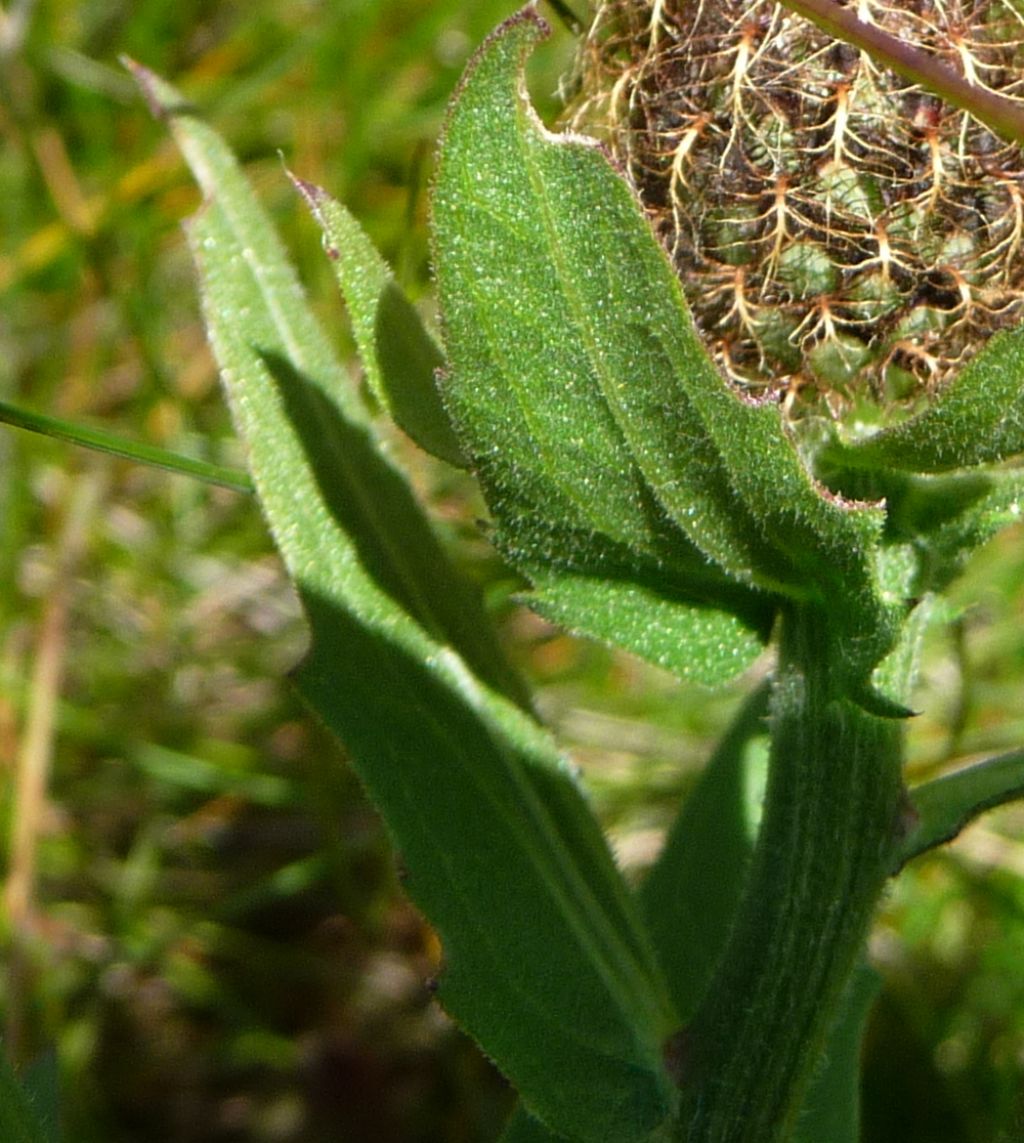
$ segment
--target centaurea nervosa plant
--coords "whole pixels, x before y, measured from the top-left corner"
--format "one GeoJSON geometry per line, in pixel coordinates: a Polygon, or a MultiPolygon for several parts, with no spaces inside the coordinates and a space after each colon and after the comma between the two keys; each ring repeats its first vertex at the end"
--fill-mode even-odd
{"type": "Polygon", "coordinates": [[[525,602],[553,621],[709,685],[737,675],[770,644],[775,657],[770,683],[741,713],[637,894],[624,884],[575,776],[535,717],[473,594],[455,572],[305,303],[270,225],[223,144],[164,83],[140,69],[144,91],[174,132],[205,194],[190,230],[208,326],[266,519],[307,609],[313,648],[295,677],[307,701],[341,737],[402,852],[409,892],[436,926],[446,950],[437,996],[513,1081],[523,1100],[505,1140],[854,1143],[857,1038],[866,1003],[852,986],[875,905],[890,876],[979,812],[1024,790],[1024,761],[1016,753],[911,791],[903,783],[903,745],[918,642],[932,608],[972,550],[1017,514],[1022,481],[1011,460],[1024,451],[1024,344],[1016,329],[1024,264],[1020,151],[970,112],[887,68],[885,48],[906,41],[968,88],[1015,104],[1024,34],[1015,2],[858,4],[851,34],[839,38],[770,0],[609,0],[585,37],[572,131],[554,134],[538,121],[524,88],[524,60],[547,29],[532,5],[505,23],[474,56],[450,108],[434,173],[431,225],[442,343],[429,334],[357,224],[323,189],[295,180],[321,226],[348,305],[370,388],[411,437],[480,481],[495,545],[532,588],[525,602]],[[737,827],[736,771],[751,740],[768,732],[768,784],[755,845],[737,827]]]}

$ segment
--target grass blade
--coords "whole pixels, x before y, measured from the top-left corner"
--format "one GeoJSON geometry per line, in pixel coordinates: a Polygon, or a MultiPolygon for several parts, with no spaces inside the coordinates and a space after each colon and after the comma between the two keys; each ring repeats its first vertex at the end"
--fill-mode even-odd
{"type": "Polygon", "coordinates": [[[247,473],[191,458],[141,442],[131,441],[106,431],[67,421],[21,408],[0,399],[0,422],[23,429],[146,465],[189,476],[207,483],[243,492],[252,492],[252,483],[247,473]]]}

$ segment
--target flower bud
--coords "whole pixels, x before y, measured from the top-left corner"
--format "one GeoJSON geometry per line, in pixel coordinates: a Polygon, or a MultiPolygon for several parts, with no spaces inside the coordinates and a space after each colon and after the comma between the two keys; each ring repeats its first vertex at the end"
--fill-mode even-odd
{"type": "MultiPolygon", "coordinates": [[[[857,394],[908,405],[942,385],[996,331],[1019,322],[1024,294],[1024,160],[1019,146],[1001,139],[970,114],[951,106],[771,0],[605,0],[584,44],[576,125],[603,129],[673,260],[704,342],[728,377],[744,389],[801,395],[789,405],[805,410],[823,396],[835,413],[857,394]]],[[[975,84],[1014,98],[1024,84],[1024,7],[1015,0],[858,0],[857,14],[899,40],[919,46],[975,84]]]]}

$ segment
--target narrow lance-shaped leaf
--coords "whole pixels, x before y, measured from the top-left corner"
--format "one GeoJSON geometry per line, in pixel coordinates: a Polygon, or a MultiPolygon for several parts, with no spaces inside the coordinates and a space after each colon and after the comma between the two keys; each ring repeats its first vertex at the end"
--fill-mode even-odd
{"type": "Polygon", "coordinates": [[[435,385],[435,373],[443,365],[443,355],[376,248],[352,214],[326,191],[293,175],[292,179],[324,233],[325,244],[350,315],[355,339],[371,390],[399,427],[425,450],[459,467],[465,463],[435,385]]]}
{"type": "MultiPolygon", "coordinates": [[[[282,369],[302,376],[306,403],[320,403],[338,410],[354,440],[372,442],[367,415],[329,341],[305,301],[300,284],[269,221],[227,147],[214,131],[195,116],[174,89],[146,70],[128,61],[156,114],[167,116],[172,132],[207,200],[216,198],[223,214],[224,236],[217,238],[226,260],[232,253],[244,260],[262,311],[269,315],[264,328],[244,330],[250,351],[267,350],[260,369],[282,369]],[[274,339],[265,336],[265,328],[274,330],[274,339]]],[[[527,706],[530,701],[521,681],[509,667],[481,608],[477,594],[452,568],[402,475],[382,458],[378,473],[361,472],[341,445],[333,461],[338,470],[333,484],[326,487],[331,510],[340,514],[357,538],[360,558],[373,568],[386,590],[432,634],[455,647],[482,679],[527,706]]],[[[227,298],[224,305],[235,305],[234,320],[245,324],[246,313],[235,299],[227,298]]],[[[210,265],[216,264],[220,249],[211,250],[210,265]]]]}
{"type": "MultiPolygon", "coordinates": [[[[641,293],[644,287],[634,250],[621,250],[603,209],[589,209],[600,194],[586,185],[586,173],[571,169],[551,175],[539,165],[548,147],[574,158],[581,149],[600,162],[593,148],[546,135],[534,118],[521,87],[524,56],[548,30],[531,6],[504,25],[474,58],[448,116],[440,150],[432,211],[435,262],[448,363],[443,392],[486,490],[507,548],[532,547],[538,542],[520,508],[547,508],[546,520],[569,520],[579,529],[581,547],[587,531],[609,537],[635,551],[669,556],[673,542],[685,551],[684,535],[655,515],[649,488],[601,391],[602,377],[611,367],[600,347],[594,344],[578,295],[583,280],[596,279],[593,299],[610,331],[633,349],[644,349],[643,328],[635,336],[633,307],[620,311],[604,293],[605,279],[613,271],[641,293]],[[569,259],[551,218],[556,203],[572,216],[566,227],[593,230],[598,254],[587,261],[569,259]]],[[[736,543],[729,562],[747,566],[746,538],[734,522],[725,522],[719,548],[736,543]]],[[[637,351],[627,370],[608,381],[626,386],[646,363],[637,351]]],[[[606,164],[604,189],[624,190],[606,164]]]]}
{"type": "Polygon", "coordinates": [[[39,1106],[26,1086],[20,1082],[6,1057],[0,1053],[0,1135],[6,1143],[58,1143],[59,1133],[52,1110],[39,1106]]]}
{"type": "Polygon", "coordinates": [[[507,94],[515,85],[523,49],[539,31],[535,15],[511,20],[475,58],[449,116],[440,155],[432,209],[435,258],[448,344],[457,354],[445,381],[445,396],[496,520],[495,543],[530,578],[538,592],[530,604],[549,618],[579,632],[622,646],[684,676],[714,683],[742,669],[757,655],[770,627],[774,603],[729,578],[666,516],[627,450],[614,420],[592,385],[593,365],[566,310],[563,283],[533,217],[529,176],[517,159],[516,112],[507,94]]]}
{"type": "Polygon", "coordinates": [[[477,680],[451,648],[438,641],[395,585],[407,545],[429,544],[423,523],[414,523],[405,484],[384,460],[370,432],[348,413],[300,353],[302,328],[310,320],[277,246],[248,233],[269,226],[214,135],[190,117],[175,116],[172,124],[203,172],[208,200],[189,233],[201,272],[204,308],[239,430],[247,442],[257,493],[308,615],[314,644],[297,677],[302,694],[344,741],[369,792],[380,807],[409,873],[408,889],[441,934],[446,959],[439,998],[516,1084],[526,1104],[543,1121],[578,1140],[640,1140],[670,1114],[674,1095],[661,1067],[660,1042],[673,1022],[670,1006],[625,885],[571,774],[546,735],[519,709],[477,680]]]}
{"type": "MultiPolygon", "coordinates": [[[[665,1017],[655,974],[600,833],[551,746],[529,721],[480,687],[457,658],[430,638],[384,594],[358,558],[358,538],[344,535],[327,501],[328,488],[336,495],[338,451],[373,475],[380,459],[278,358],[255,353],[216,316],[233,311],[240,283],[219,254],[203,267],[206,310],[242,430],[250,443],[253,473],[264,509],[303,597],[314,645],[296,680],[304,696],[344,741],[373,799],[381,808],[409,874],[406,888],[439,930],[447,958],[438,996],[511,1078],[529,1105],[546,1120],[596,1139],[609,1121],[625,1140],[641,1125],[648,1129],[668,1114],[669,1098],[657,1051],[665,1017]],[[543,1062],[535,1049],[547,1045],[543,1062]]],[[[221,221],[211,205],[192,229],[197,252],[221,246],[221,221]]],[[[387,491],[378,477],[378,501],[385,507],[387,491]]]]}
{"type": "Polygon", "coordinates": [[[820,600],[838,650],[860,682],[891,646],[898,624],[897,608],[880,598],[870,552],[882,535],[882,509],[842,503],[815,485],[784,430],[778,408],[747,403],[728,388],[699,343],[677,279],[631,192],[594,142],[571,135],[552,136],[538,121],[521,85],[523,60],[546,28],[531,6],[510,22],[476,59],[447,123],[439,161],[433,209],[438,284],[449,365],[443,388],[465,448],[478,470],[505,549],[529,563],[536,514],[611,536],[636,551],[660,554],[670,575],[685,581],[689,566],[672,567],[672,553],[699,549],[737,581],[798,598],[820,600]],[[672,522],[652,529],[651,497],[672,522]]]}
{"type": "Polygon", "coordinates": [[[900,850],[898,863],[900,867],[918,855],[952,840],[971,822],[983,813],[1005,803],[1024,797],[1024,751],[1014,751],[972,765],[914,787],[910,791],[913,825],[900,850]]]}
{"type": "Polygon", "coordinates": [[[881,989],[882,977],[864,960],[855,970],[848,983],[826,1043],[818,1073],[812,1083],[803,1112],[797,1123],[793,1143],[860,1143],[860,1089],[862,1044],[872,1007],[881,989]]]}
{"type": "Polygon", "coordinates": [[[566,1137],[553,1132],[528,1114],[522,1105],[518,1105],[508,1121],[498,1143],[565,1143],[566,1137]]]}
{"type": "Polygon", "coordinates": [[[724,735],[672,827],[660,855],[645,878],[640,891],[641,905],[677,1009],[684,1021],[692,1015],[724,947],[740,899],[756,837],[767,764],[767,711],[769,687],[764,683],[745,701],[728,732],[724,735]]]}
{"type": "Polygon", "coordinates": [[[849,446],[843,460],[848,464],[868,467],[881,464],[908,471],[937,473],[1004,460],[1024,452],[1024,331],[1016,330],[999,333],[963,367],[948,387],[918,415],[849,446]]]}

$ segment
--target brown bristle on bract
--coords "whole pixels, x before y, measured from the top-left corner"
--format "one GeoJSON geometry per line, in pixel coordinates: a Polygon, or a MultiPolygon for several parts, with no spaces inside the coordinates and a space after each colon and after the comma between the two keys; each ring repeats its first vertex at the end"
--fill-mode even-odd
{"type": "MultiPolygon", "coordinates": [[[[598,8],[582,51],[573,126],[601,134],[626,171],[674,263],[705,344],[731,380],[749,392],[780,391],[841,403],[857,392],[885,402],[906,403],[936,391],[993,333],[1020,320],[1024,296],[1024,155],[976,119],[910,82],[771,0],[608,0],[598,8]]],[[[924,49],[972,81],[1013,98],[1024,98],[1024,0],[857,0],[858,17],[924,49]]]]}

